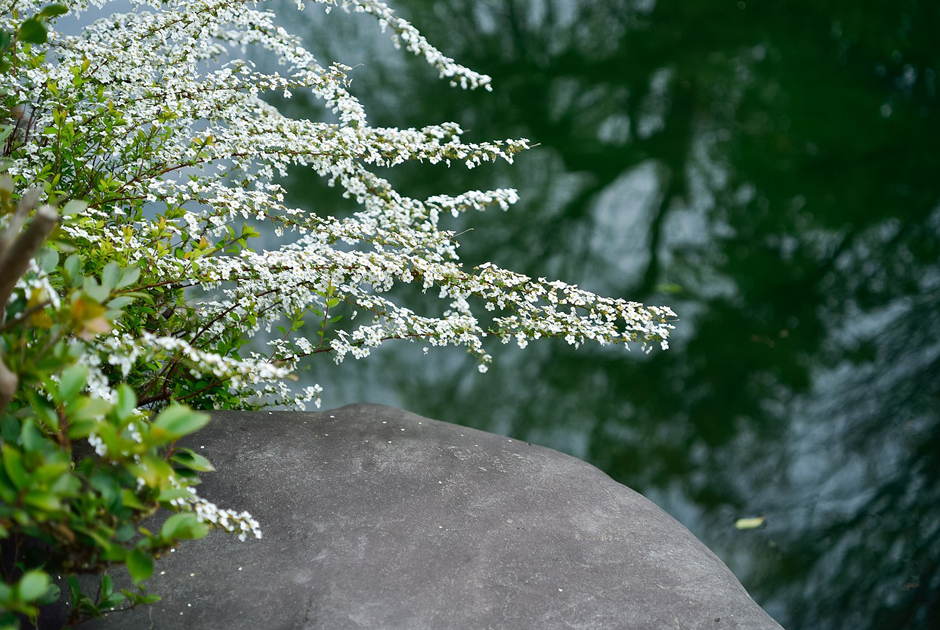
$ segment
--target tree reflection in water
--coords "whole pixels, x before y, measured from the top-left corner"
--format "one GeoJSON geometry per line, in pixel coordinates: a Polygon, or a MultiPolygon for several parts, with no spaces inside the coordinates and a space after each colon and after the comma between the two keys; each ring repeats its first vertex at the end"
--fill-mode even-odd
{"type": "MultiPolygon", "coordinates": [[[[671,351],[649,355],[545,343],[524,352],[495,346],[496,365],[482,378],[456,354],[426,358],[404,345],[358,365],[312,365],[334,404],[366,399],[396,403],[419,413],[505,433],[574,453],[659,502],[720,554],[769,612],[788,628],[935,628],[940,620],[940,186],[938,85],[940,14],[934,3],[899,0],[740,2],[399,0],[397,7],[451,56],[494,77],[495,94],[464,94],[439,84],[421,67],[371,44],[373,24],[349,20],[350,33],[311,31],[324,56],[358,64],[354,84],[377,122],[405,126],[456,119],[477,139],[523,136],[541,144],[511,169],[415,169],[396,175],[402,189],[416,196],[509,184],[519,188],[524,201],[509,213],[471,216],[453,228],[474,230],[462,238],[462,257],[470,263],[487,260],[534,275],[555,276],[601,292],[673,306],[682,319],[671,351]],[[736,516],[766,515],[766,527],[744,532],[733,529],[736,516]]],[[[331,199],[321,186],[297,174],[294,201],[320,208],[331,199]]],[[[296,96],[290,107],[311,107],[296,96]]]]}

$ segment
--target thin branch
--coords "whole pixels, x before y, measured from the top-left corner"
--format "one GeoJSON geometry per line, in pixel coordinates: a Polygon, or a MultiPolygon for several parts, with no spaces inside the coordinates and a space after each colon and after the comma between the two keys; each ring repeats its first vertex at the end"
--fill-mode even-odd
{"type": "Polygon", "coordinates": [[[23,194],[12,217],[5,233],[0,241],[0,259],[9,248],[20,234],[23,226],[29,214],[37,205],[42,192],[38,187],[30,190],[23,194]]]}
{"type": "Polygon", "coordinates": [[[51,304],[51,299],[46,299],[25,310],[18,316],[14,319],[1,325],[0,326],[0,333],[7,332],[19,326],[28,320],[34,314],[44,309],[51,304]]]}
{"type": "Polygon", "coordinates": [[[16,283],[28,268],[29,264],[46,238],[56,225],[59,217],[55,209],[47,204],[37,209],[35,217],[27,229],[6,248],[0,254],[0,311],[4,310],[16,283]]]}

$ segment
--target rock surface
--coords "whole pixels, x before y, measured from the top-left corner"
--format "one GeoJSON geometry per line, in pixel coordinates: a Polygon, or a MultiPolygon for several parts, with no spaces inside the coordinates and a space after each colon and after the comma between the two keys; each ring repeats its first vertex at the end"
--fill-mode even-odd
{"type": "Polygon", "coordinates": [[[691,533],[649,501],[585,463],[551,450],[376,405],[355,405],[324,413],[270,412],[217,412],[212,423],[186,444],[211,459],[219,472],[206,474],[200,494],[223,507],[250,511],[261,523],[265,538],[243,542],[217,531],[200,541],[190,542],[158,561],[148,589],[164,596],[160,604],[113,614],[80,626],[84,629],[235,630],[432,630],[597,629],[768,630],[780,628],[747,594],[728,569],[691,533]]]}

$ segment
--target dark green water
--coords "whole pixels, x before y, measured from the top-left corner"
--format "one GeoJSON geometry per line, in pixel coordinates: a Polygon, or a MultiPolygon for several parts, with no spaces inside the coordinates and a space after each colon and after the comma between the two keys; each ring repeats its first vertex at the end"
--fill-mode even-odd
{"type": "MultiPolygon", "coordinates": [[[[653,499],[698,535],[731,567],[757,601],[789,630],[940,628],[940,102],[940,4],[922,0],[624,1],[398,0],[394,5],[449,55],[494,78],[495,93],[468,94],[446,87],[421,62],[392,52],[367,18],[323,19],[315,8],[293,29],[307,29],[315,51],[357,67],[353,86],[376,123],[410,127],[453,119],[469,129],[468,140],[523,136],[540,144],[510,168],[407,168],[393,176],[402,191],[416,196],[509,185],[519,188],[523,201],[507,213],[474,215],[457,225],[465,262],[489,261],[536,276],[553,276],[602,293],[673,306],[680,318],[671,350],[648,355],[540,342],[524,350],[494,345],[495,366],[483,376],[461,352],[422,354],[411,345],[391,346],[364,362],[315,362],[306,378],[324,384],[326,407],[360,400],[394,404],[424,415],[502,433],[572,453],[653,499]],[[761,529],[738,531],[737,517],[766,516],[761,529]]],[[[327,213],[341,206],[333,193],[300,172],[292,178],[293,202],[327,213]]],[[[296,95],[288,105],[295,114],[320,115],[296,95]]]]}

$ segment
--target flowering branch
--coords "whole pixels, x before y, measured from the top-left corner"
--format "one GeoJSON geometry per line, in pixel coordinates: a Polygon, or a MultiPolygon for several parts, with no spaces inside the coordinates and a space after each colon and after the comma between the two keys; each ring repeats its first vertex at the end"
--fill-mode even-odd
{"type": "MultiPolygon", "coordinates": [[[[459,261],[457,236],[445,223],[465,213],[512,207],[519,196],[509,188],[416,198],[401,194],[376,171],[412,162],[474,168],[495,161],[509,162],[532,145],[525,139],[470,142],[455,121],[408,129],[372,126],[362,105],[347,89],[351,68],[338,63],[324,65],[256,3],[239,0],[130,0],[130,10],[95,21],[74,37],[55,32],[49,21],[66,11],[106,5],[110,0],[72,0],[67,6],[35,0],[0,1],[0,113],[1,167],[11,176],[0,187],[0,309],[0,349],[0,417],[22,423],[18,445],[3,443],[0,479],[0,541],[10,528],[71,527],[73,519],[97,537],[53,538],[66,569],[101,568],[94,558],[117,558],[140,584],[152,571],[151,556],[186,538],[203,536],[209,526],[261,536],[251,516],[217,508],[191,492],[198,472],[212,469],[207,460],[174,445],[177,439],[200,428],[209,418],[178,403],[212,409],[320,405],[321,386],[288,387],[301,358],[328,353],[335,362],[363,357],[390,340],[467,348],[486,372],[491,340],[524,346],[541,338],[666,349],[674,315],[669,308],[603,297],[559,281],[525,276],[488,263],[469,269],[459,261]],[[280,180],[297,167],[322,178],[357,205],[352,216],[338,216],[328,207],[292,207],[280,180]],[[158,506],[179,510],[159,532],[118,540],[109,485],[87,479],[115,479],[125,532],[158,506]],[[66,478],[26,512],[10,516],[32,472],[19,470],[15,461],[43,462],[46,456],[60,458],[35,480],[66,478]],[[289,118],[265,100],[305,92],[334,114],[329,121],[289,118]],[[439,300],[418,314],[400,298],[403,285],[416,285],[439,300]],[[69,451],[75,440],[87,440],[95,457],[75,464],[69,451]],[[260,70],[243,51],[273,56],[278,70],[260,70]],[[272,233],[267,252],[255,247],[259,224],[272,233]],[[83,199],[63,205],[61,218],[43,199],[83,199]],[[15,188],[37,187],[21,195],[14,211],[15,188]],[[35,435],[56,442],[48,450],[35,435]],[[268,337],[250,350],[252,337],[268,337]],[[24,458],[19,447],[36,451],[24,458]]],[[[425,60],[455,87],[490,90],[490,78],[460,65],[431,45],[414,27],[377,0],[314,0],[306,4],[369,15],[403,48],[425,60]]],[[[78,609],[98,611],[121,604],[103,584],[96,603],[73,590],[78,609]]],[[[146,602],[146,595],[126,595],[130,606],[146,602]]],[[[30,602],[16,609],[31,615],[30,602]]]]}

